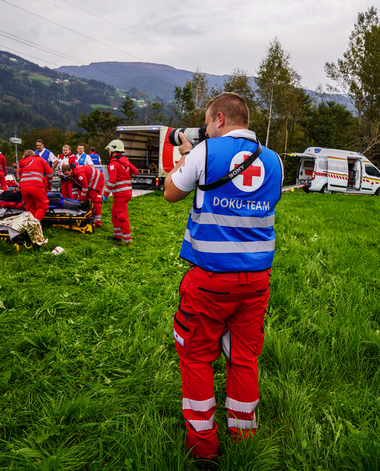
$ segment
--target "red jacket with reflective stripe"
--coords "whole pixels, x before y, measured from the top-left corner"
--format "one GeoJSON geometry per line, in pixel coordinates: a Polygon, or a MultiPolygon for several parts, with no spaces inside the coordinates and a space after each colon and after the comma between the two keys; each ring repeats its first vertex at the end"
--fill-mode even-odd
{"type": "Polygon", "coordinates": [[[7,175],[7,165],[6,160],[3,154],[0,151],[0,177],[3,177],[7,175]]]}
{"type": "Polygon", "coordinates": [[[112,191],[113,197],[130,196],[132,191],[132,186],[131,175],[136,175],[139,173],[136,167],[130,163],[127,157],[120,154],[113,154],[108,166],[108,173],[109,177],[104,194],[107,198],[112,191]]]}
{"type": "Polygon", "coordinates": [[[44,179],[45,174],[47,178],[47,190],[50,191],[52,187],[53,175],[52,171],[49,165],[43,158],[38,155],[33,155],[26,157],[22,158],[19,165],[19,172],[20,180],[19,187],[21,188],[27,186],[34,186],[42,188],[45,188],[44,179]]]}
{"type": "Polygon", "coordinates": [[[97,191],[102,192],[104,187],[104,174],[97,169],[91,166],[83,165],[76,168],[72,170],[72,192],[75,199],[78,195],[78,190],[80,190],[80,194],[79,196],[80,200],[85,201],[88,197],[88,190],[91,189],[97,191]]]}

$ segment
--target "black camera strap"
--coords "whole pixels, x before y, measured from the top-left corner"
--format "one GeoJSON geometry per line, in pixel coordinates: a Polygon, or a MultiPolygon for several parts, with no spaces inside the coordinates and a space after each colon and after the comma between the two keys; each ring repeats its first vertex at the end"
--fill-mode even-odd
{"type": "Polygon", "coordinates": [[[262,151],[261,143],[257,139],[258,147],[254,153],[249,156],[246,160],[237,167],[222,177],[218,180],[212,183],[202,185],[198,185],[198,188],[202,191],[209,191],[218,188],[227,183],[233,179],[245,170],[258,158],[262,151]]]}

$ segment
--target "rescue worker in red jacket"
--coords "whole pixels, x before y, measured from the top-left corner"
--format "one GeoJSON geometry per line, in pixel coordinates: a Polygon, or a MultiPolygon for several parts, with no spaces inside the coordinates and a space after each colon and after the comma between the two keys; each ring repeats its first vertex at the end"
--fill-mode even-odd
{"type": "Polygon", "coordinates": [[[91,166],[84,165],[77,167],[73,164],[69,165],[64,165],[62,168],[62,173],[71,181],[73,198],[80,200],[79,201],[84,202],[90,199],[94,208],[94,212],[95,226],[102,227],[101,218],[101,213],[102,195],[105,181],[104,174],[97,169],[91,166]]]}
{"type": "Polygon", "coordinates": [[[6,160],[4,156],[0,150],[0,182],[1,190],[6,191],[7,189],[6,179],[5,178],[7,174],[7,165],[6,160]]]}
{"type": "Polygon", "coordinates": [[[49,206],[49,201],[47,197],[47,192],[52,190],[53,173],[51,168],[47,162],[41,157],[38,155],[34,155],[34,151],[30,150],[26,150],[19,164],[19,171],[20,181],[19,185],[24,202],[26,211],[29,211],[34,217],[40,221],[44,217],[49,206]],[[47,181],[47,186],[45,186],[45,181],[47,181]]]}
{"type": "Polygon", "coordinates": [[[75,164],[77,167],[78,165],[77,155],[72,154],[71,149],[69,145],[64,145],[62,149],[62,153],[58,157],[58,164],[59,168],[58,173],[61,179],[60,187],[61,193],[64,198],[68,198],[73,199],[71,181],[64,176],[62,172],[62,167],[65,165],[75,164]]]}
{"type": "Polygon", "coordinates": [[[114,228],[113,236],[108,237],[109,240],[113,240],[116,245],[130,245],[131,241],[130,224],[128,214],[128,203],[132,196],[132,188],[131,175],[136,175],[139,173],[136,167],[130,163],[127,157],[123,155],[124,151],[124,146],[121,140],[112,140],[105,149],[109,151],[110,158],[108,168],[109,179],[103,196],[107,198],[111,192],[113,196],[112,217],[112,221],[114,228]]]}

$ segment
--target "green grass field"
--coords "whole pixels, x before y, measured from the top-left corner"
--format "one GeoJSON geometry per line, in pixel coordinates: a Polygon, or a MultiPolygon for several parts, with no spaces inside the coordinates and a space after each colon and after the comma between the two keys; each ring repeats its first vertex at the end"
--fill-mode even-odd
{"type": "Polygon", "coordinates": [[[31,74],[28,76],[29,80],[34,80],[39,81],[46,85],[51,85],[49,84],[53,83],[53,79],[46,77],[42,75],[36,74],[31,74]]]}
{"type": "MultiPolygon", "coordinates": [[[[43,230],[49,244],[39,249],[15,251],[11,245],[0,243],[0,470],[191,470],[196,469],[184,446],[185,430],[181,409],[181,379],[172,330],[173,316],[179,301],[178,287],[188,265],[178,257],[191,200],[170,204],[158,193],[132,199],[129,205],[133,244],[129,247],[115,247],[105,239],[112,231],[110,202],[103,206],[103,229],[84,235],[55,227],[43,230]],[[67,252],[55,258],[50,251],[60,244],[67,252]]],[[[235,445],[229,442],[225,408],[225,361],[221,357],[214,366],[222,470],[305,470],[380,470],[380,268],[379,230],[380,198],[296,193],[283,195],[277,207],[276,222],[277,241],[263,352],[259,360],[261,397],[258,412],[259,430],[254,440],[235,445]]]]}
{"type": "Polygon", "coordinates": [[[112,107],[108,106],[110,105],[96,104],[91,104],[91,106],[93,109],[108,110],[112,110],[112,107]]]}

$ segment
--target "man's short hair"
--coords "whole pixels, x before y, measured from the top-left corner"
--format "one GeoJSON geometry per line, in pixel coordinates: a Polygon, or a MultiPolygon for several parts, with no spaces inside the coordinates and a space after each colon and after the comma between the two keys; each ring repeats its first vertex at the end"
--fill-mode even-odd
{"type": "Polygon", "coordinates": [[[229,125],[237,126],[241,126],[244,128],[248,128],[249,120],[249,110],[243,98],[236,93],[230,92],[225,92],[215,97],[208,102],[205,111],[208,111],[213,121],[215,121],[218,112],[222,112],[226,119],[229,125]]]}
{"type": "Polygon", "coordinates": [[[61,169],[61,172],[64,173],[66,171],[70,171],[72,170],[70,166],[68,165],[63,165],[61,169]]]}
{"type": "Polygon", "coordinates": [[[68,148],[71,152],[71,147],[68,145],[63,145],[62,149],[64,148],[68,148]]]}
{"type": "Polygon", "coordinates": [[[37,144],[39,142],[44,145],[44,143],[42,139],[37,139],[36,142],[37,144]]]}
{"type": "Polygon", "coordinates": [[[90,152],[94,152],[95,154],[95,148],[94,147],[90,147],[90,152]]]}

